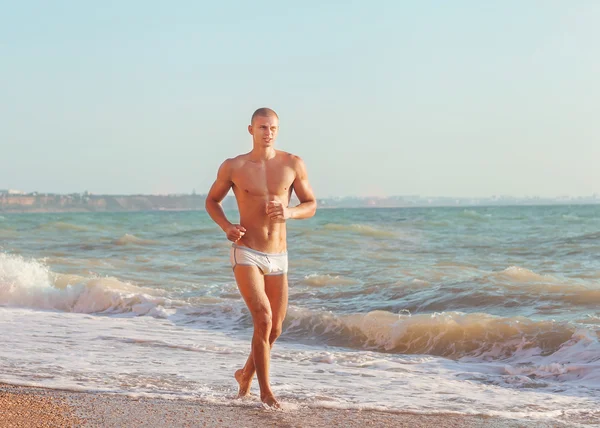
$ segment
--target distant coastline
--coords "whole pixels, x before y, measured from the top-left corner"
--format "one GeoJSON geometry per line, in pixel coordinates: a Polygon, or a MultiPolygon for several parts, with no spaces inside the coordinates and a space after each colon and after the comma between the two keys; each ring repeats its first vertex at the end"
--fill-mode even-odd
{"type": "MultiPolygon", "coordinates": [[[[145,211],[189,211],[204,210],[206,195],[184,194],[160,195],[97,195],[86,192],[73,194],[17,194],[0,192],[0,213],[86,212],[122,212],[145,211]]],[[[552,198],[530,197],[520,198],[506,196],[483,198],[422,197],[417,195],[385,197],[337,197],[318,199],[318,208],[371,208],[448,207],[504,206],[523,205],[581,205],[600,204],[600,195],[595,194],[587,197],[574,197],[552,198]]],[[[223,202],[224,209],[236,209],[235,199],[229,195],[223,202]]]]}

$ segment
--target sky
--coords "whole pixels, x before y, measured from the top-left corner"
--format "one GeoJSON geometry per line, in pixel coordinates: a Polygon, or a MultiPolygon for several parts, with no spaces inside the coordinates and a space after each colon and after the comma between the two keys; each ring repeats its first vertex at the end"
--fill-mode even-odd
{"type": "Polygon", "coordinates": [[[96,194],[207,193],[222,160],[250,150],[253,143],[247,129],[252,112],[258,107],[272,107],[281,118],[277,148],[299,155],[305,162],[316,197],[417,195],[426,196],[481,197],[496,195],[527,196],[582,196],[600,193],[600,49],[600,2],[592,0],[464,1],[311,1],[296,2],[252,1],[64,1],[0,1],[0,189],[62,193],[89,191],[96,194]]]}

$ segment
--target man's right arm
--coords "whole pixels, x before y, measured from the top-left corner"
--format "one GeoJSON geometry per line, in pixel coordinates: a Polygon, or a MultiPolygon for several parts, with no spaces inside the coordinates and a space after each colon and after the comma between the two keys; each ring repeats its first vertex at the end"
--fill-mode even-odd
{"type": "Polygon", "coordinates": [[[217,174],[217,178],[211,187],[205,201],[205,208],[209,215],[218,226],[227,234],[227,238],[235,242],[244,235],[245,229],[241,226],[232,224],[226,217],[223,209],[221,203],[233,185],[232,178],[232,159],[227,159],[220,167],[217,174]]]}

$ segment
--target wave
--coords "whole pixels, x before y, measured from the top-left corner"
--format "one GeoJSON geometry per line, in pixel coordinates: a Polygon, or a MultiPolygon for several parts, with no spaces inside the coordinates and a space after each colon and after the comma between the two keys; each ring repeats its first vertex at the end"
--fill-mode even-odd
{"type": "Polygon", "coordinates": [[[193,229],[181,231],[174,233],[166,235],[164,236],[173,238],[174,237],[181,237],[188,238],[202,236],[210,233],[215,231],[215,229],[213,228],[200,228],[198,229],[193,229]]]}
{"type": "MultiPolygon", "coordinates": [[[[10,239],[19,237],[20,233],[16,230],[11,229],[7,228],[0,228],[0,238],[6,239],[10,238],[10,239]]],[[[0,248],[2,248],[1,245],[0,248]]]]}
{"type": "MultiPolygon", "coordinates": [[[[373,311],[365,314],[337,315],[330,312],[311,311],[292,307],[288,312],[288,323],[285,334],[297,339],[312,337],[329,345],[404,354],[424,354],[456,359],[467,357],[475,357],[486,360],[494,360],[510,358],[516,355],[551,355],[574,340],[577,342],[576,329],[572,324],[550,321],[535,321],[522,317],[499,317],[481,313],[468,314],[457,312],[448,312],[425,315],[396,314],[384,311],[373,311]]],[[[595,346],[595,350],[600,360],[600,346],[595,346]]],[[[589,332],[590,337],[597,333],[589,332]]]]}
{"type": "MultiPolygon", "coordinates": [[[[394,312],[405,309],[413,313],[440,312],[451,310],[473,311],[490,313],[506,313],[507,309],[514,313],[514,308],[521,314],[547,314],[557,310],[571,310],[578,307],[582,310],[600,305],[600,287],[597,281],[579,278],[562,279],[551,275],[541,274],[521,267],[513,266],[497,272],[483,271],[467,265],[440,265],[439,268],[452,271],[445,276],[437,268],[423,278],[415,277],[417,273],[407,272],[406,279],[393,282],[383,280],[363,282],[356,278],[360,286],[346,287],[335,287],[335,285],[344,285],[343,281],[350,281],[354,278],[317,275],[306,277],[303,282],[310,286],[322,287],[319,297],[330,310],[343,304],[346,309],[359,312],[378,309],[394,312]]],[[[306,297],[301,294],[296,294],[294,298],[306,297]]]]}
{"type": "Polygon", "coordinates": [[[41,224],[37,229],[46,230],[51,230],[72,231],[88,231],[89,229],[82,225],[65,222],[57,221],[58,222],[53,222],[41,224]]]}
{"type": "Polygon", "coordinates": [[[588,314],[583,318],[579,319],[575,322],[577,322],[581,324],[595,324],[600,325],[600,316],[590,315],[592,314],[588,314]]]}
{"type": "Polygon", "coordinates": [[[378,229],[369,225],[359,224],[340,224],[330,223],[323,226],[324,229],[334,231],[338,231],[355,233],[364,236],[383,238],[396,237],[397,235],[395,232],[387,230],[378,229]]]}
{"type": "Polygon", "coordinates": [[[320,287],[332,285],[353,285],[361,283],[354,279],[346,277],[334,276],[327,274],[323,275],[317,274],[311,274],[304,277],[302,283],[311,286],[320,287]]]}
{"type": "Polygon", "coordinates": [[[586,233],[579,235],[567,238],[561,240],[562,242],[571,243],[577,243],[581,241],[600,241],[600,232],[592,232],[590,233],[586,233]]]}
{"type": "Polygon", "coordinates": [[[113,241],[113,244],[122,246],[129,245],[154,245],[158,242],[151,240],[143,239],[139,238],[134,235],[130,234],[126,234],[121,237],[113,241]]]}
{"type": "Polygon", "coordinates": [[[481,213],[477,211],[468,209],[466,209],[462,211],[460,215],[463,217],[480,220],[483,220],[488,219],[492,217],[492,215],[488,213],[486,214],[481,213]]]}
{"type": "Polygon", "coordinates": [[[534,298],[541,301],[556,301],[569,304],[584,305],[596,304],[600,303],[600,289],[594,283],[573,279],[563,279],[550,275],[543,275],[521,267],[516,266],[512,266],[501,271],[482,277],[479,282],[491,282],[501,286],[508,293],[506,297],[534,298]]]}
{"type": "Polygon", "coordinates": [[[410,293],[411,289],[405,285],[395,287],[388,292],[390,300],[403,299],[404,305],[409,304],[409,309],[423,311],[441,311],[453,308],[525,307],[533,309],[544,308],[549,302],[562,307],[600,305],[600,288],[596,282],[570,278],[567,279],[545,274],[541,274],[519,266],[512,266],[503,270],[489,273],[476,270],[467,273],[472,277],[458,281],[453,283],[449,281],[436,288],[436,292],[410,293]]]}
{"type": "Polygon", "coordinates": [[[542,275],[534,272],[528,269],[517,266],[511,266],[501,271],[493,274],[490,276],[495,277],[506,278],[512,281],[523,282],[557,282],[557,278],[549,275],[542,275]]]}
{"type": "Polygon", "coordinates": [[[129,313],[137,315],[147,315],[166,318],[180,302],[170,300],[157,290],[141,287],[110,277],[87,277],[76,275],[53,273],[44,263],[34,259],[28,259],[18,256],[0,253],[0,305],[17,306],[38,309],[45,309],[83,313],[129,313]]]}
{"type": "Polygon", "coordinates": [[[225,346],[194,344],[187,345],[170,343],[166,341],[162,340],[135,338],[127,338],[108,336],[101,336],[97,339],[108,341],[114,341],[127,344],[133,344],[144,347],[154,348],[164,348],[170,350],[181,350],[195,352],[209,352],[227,355],[232,354],[241,354],[245,355],[245,350],[235,350],[225,346]]]}
{"type": "Polygon", "coordinates": [[[600,335],[594,334],[588,330],[578,329],[573,333],[572,337],[551,355],[538,358],[528,358],[528,362],[523,358],[503,367],[506,374],[511,375],[513,383],[519,384],[528,383],[533,381],[544,386],[543,381],[550,379],[565,382],[572,382],[580,384],[587,384],[600,385],[600,335]]]}

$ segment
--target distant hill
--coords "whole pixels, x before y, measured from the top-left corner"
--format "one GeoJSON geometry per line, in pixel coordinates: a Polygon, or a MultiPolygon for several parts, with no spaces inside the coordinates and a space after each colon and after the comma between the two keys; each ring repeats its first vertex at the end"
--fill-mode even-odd
{"type": "MultiPolygon", "coordinates": [[[[5,192],[0,194],[0,212],[10,213],[39,212],[97,212],[160,211],[204,210],[206,195],[95,195],[87,193],[63,195],[57,194],[13,194],[5,192]]],[[[319,209],[336,208],[360,208],[425,207],[463,207],[486,206],[529,205],[600,204],[600,195],[595,194],[587,197],[542,198],[538,197],[516,198],[506,196],[486,198],[474,198],[422,197],[417,195],[386,197],[351,197],[318,199],[319,209]]],[[[237,208],[235,200],[230,194],[223,202],[223,207],[227,210],[237,208]]],[[[293,195],[291,205],[297,205],[297,199],[293,195]]]]}
{"type": "Polygon", "coordinates": [[[204,209],[205,195],[95,195],[83,194],[61,195],[47,195],[43,194],[31,195],[5,195],[0,196],[0,211],[7,212],[104,212],[166,210],[199,210],[204,209]]]}

